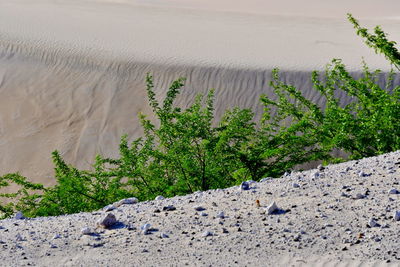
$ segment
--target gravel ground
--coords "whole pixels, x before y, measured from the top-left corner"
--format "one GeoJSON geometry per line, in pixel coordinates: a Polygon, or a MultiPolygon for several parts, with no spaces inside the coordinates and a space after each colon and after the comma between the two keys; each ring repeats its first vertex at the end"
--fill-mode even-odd
{"type": "Polygon", "coordinates": [[[379,156],[305,171],[286,174],[280,179],[270,179],[229,188],[198,192],[190,195],[133,204],[123,204],[110,211],[99,211],[62,216],[31,219],[9,219],[0,221],[0,266],[211,266],[400,266],[400,151],[379,156]],[[108,215],[112,225],[105,228],[96,226],[96,222],[108,214],[115,214],[116,222],[112,221],[113,215],[108,215]]]}

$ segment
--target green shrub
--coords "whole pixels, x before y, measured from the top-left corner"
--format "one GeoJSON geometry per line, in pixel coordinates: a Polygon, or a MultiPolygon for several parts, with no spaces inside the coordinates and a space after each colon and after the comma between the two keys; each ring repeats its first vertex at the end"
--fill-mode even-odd
{"type": "MultiPolygon", "coordinates": [[[[316,160],[331,162],[342,161],[346,158],[334,158],[332,152],[336,150],[345,152],[352,159],[376,155],[400,149],[400,86],[392,86],[393,71],[385,88],[378,86],[379,71],[372,72],[364,65],[364,74],[359,80],[352,77],[340,60],[334,59],[323,75],[317,72],[312,73],[313,88],[326,100],[324,106],[319,106],[307,99],[294,86],[283,83],[279,78],[278,69],[274,70],[271,85],[277,97],[275,101],[265,96],[260,97],[265,109],[262,119],[257,125],[253,122],[254,116],[250,110],[236,108],[226,111],[219,123],[215,122],[214,113],[213,90],[205,97],[199,95],[191,106],[183,110],[173,104],[184,83],[184,79],[178,79],[172,83],[162,104],[156,102],[152,75],[146,78],[148,99],[158,122],[154,123],[140,113],[140,121],[144,131],[143,136],[129,143],[127,135],[121,138],[118,158],[113,159],[97,156],[92,170],[81,170],[66,164],[58,152],[53,152],[56,186],[46,188],[42,185],[29,182],[19,174],[7,174],[0,177],[0,188],[9,186],[12,182],[21,188],[15,193],[0,195],[15,200],[7,204],[0,204],[0,213],[5,217],[9,217],[18,209],[29,217],[65,214],[99,209],[122,198],[134,196],[141,200],[149,200],[160,194],[167,197],[203,190],[228,187],[249,179],[258,180],[266,176],[276,177],[300,164],[316,160]],[[347,96],[348,104],[342,104],[337,96],[339,91],[347,96]],[[272,108],[276,112],[272,117],[272,108]]],[[[388,41],[386,35],[379,27],[375,27],[375,35],[360,27],[357,21],[349,14],[349,19],[357,31],[376,52],[383,53],[393,66],[399,69],[400,55],[393,42],[388,41]]]]}

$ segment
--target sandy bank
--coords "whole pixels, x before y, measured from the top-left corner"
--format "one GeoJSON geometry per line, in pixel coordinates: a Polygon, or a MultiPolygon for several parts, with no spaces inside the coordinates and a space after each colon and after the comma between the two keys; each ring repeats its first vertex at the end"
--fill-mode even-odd
{"type": "Polygon", "coordinates": [[[0,221],[0,265],[11,266],[107,266],[288,266],[400,266],[400,244],[399,240],[400,222],[394,219],[396,210],[400,214],[400,193],[393,193],[399,191],[400,151],[376,157],[329,166],[324,168],[288,174],[280,179],[271,179],[258,183],[252,183],[249,190],[241,190],[237,187],[199,192],[189,195],[122,206],[109,212],[101,211],[63,216],[20,220],[10,219],[0,221]],[[96,229],[96,221],[110,213],[115,215],[117,223],[109,229],[96,229]],[[266,214],[266,209],[274,200],[280,210],[271,214],[266,214]],[[81,228],[90,227],[92,235],[82,235],[81,228]],[[145,232],[140,229],[146,224],[150,224],[145,232]],[[261,206],[257,207],[255,200],[259,200],[261,206]]]}

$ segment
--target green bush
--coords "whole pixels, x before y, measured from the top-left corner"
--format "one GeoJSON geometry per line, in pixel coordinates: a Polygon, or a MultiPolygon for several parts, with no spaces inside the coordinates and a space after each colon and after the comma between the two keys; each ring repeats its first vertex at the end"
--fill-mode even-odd
{"type": "MultiPolygon", "coordinates": [[[[134,196],[141,200],[149,200],[160,194],[167,197],[203,190],[228,187],[249,179],[258,180],[266,176],[277,177],[301,164],[316,160],[331,162],[343,161],[347,158],[335,158],[332,152],[337,150],[345,152],[352,159],[376,155],[400,149],[400,87],[392,84],[394,72],[390,75],[387,85],[382,89],[378,84],[379,71],[371,72],[364,63],[364,74],[359,80],[352,77],[340,60],[335,59],[327,67],[325,73],[312,72],[313,87],[326,101],[324,106],[319,106],[307,99],[293,86],[280,81],[278,69],[274,70],[271,85],[277,98],[273,100],[265,96],[260,97],[265,109],[261,121],[257,124],[253,123],[254,115],[250,110],[235,108],[226,112],[217,124],[214,117],[213,89],[206,97],[199,95],[191,106],[183,110],[173,104],[184,83],[184,79],[178,79],[172,83],[162,104],[156,101],[152,75],[146,78],[148,99],[158,122],[154,123],[140,113],[140,121],[144,131],[143,136],[129,143],[127,135],[121,138],[118,158],[114,159],[97,156],[92,170],[80,170],[67,164],[57,151],[53,152],[56,186],[46,188],[40,184],[35,184],[18,174],[7,174],[0,177],[0,188],[9,186],[12,182],[21,188],[15,193],[0,195],[15,200],[7,204],[0,204],[0,213],[9,218],[17,209],[30,217],[56,215],[99,209],[122,198],[134,196]],[[337,96],[339,91],[347,96],[348,104],[342,104],[337,96]]],[[[400,55],[393,42],[388,41],[386,35],[379,27],[375,27],[375,34],[369,34],[368,30],[361,28],[356,20],[349,14],[349,19],[358,32],[377,53],[383,53],[394,67],[399,68],[400,55]]]]}

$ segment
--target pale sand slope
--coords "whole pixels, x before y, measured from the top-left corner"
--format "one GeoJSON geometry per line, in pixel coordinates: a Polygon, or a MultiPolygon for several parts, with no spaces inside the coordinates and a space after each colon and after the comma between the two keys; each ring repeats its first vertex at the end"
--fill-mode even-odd
{"type": "Polygon", "coordinates": [[[393,220],[395,211],[400,212],[400,194],[389,194],[390,189],[400,190],[400,151],[377,157],[328,166],[323,170],[316,169],[289,174],[279,179],[271,179],[251,185],[250,190],[242,191],[237,187],[199,192],[190,195],[129,205],[123,205],[112,211],[118,222],[112,229],[95,229],[96,221],[108,212],[102,211],[62,216],[21,220],[9,219],[0,221],[0,266],[7,266],[206,266],[400,266],[400,221],[393,220]],[[278,214],[266,215],[265,209],[274,200],[281,210],[278,214]],[[151,224],[149,235],[144,235],[140,229],[146,223],[151,224]],[[93,235],[81,235],[82,227],[92,227],[93,235]],[[379,225],[372,227],[367,226],[372,217],[379,225]],[[224,218],[216,218],[219,213],[224,211],[224,218]],[[171,211],[164,211],[164,207],[175,208],[171,211]],[[256,200],[260,201],[261,207],[256,207],[256,200]],[[206,231],[210,232],[210,236],[204,237],[206,231]],[[205,210],[195,211],[200,206],[205,210]]]}
{"type": "MultiPolygon", "coordinates": [[[[259,96],[263,93],[271,95],[269,84],[271,70],[275,67],[281,68],[283,78],[301,88],[308,97],[321,104],[321,98],[310,89],[310,70],[321,69],[333,58],[341,58],[358,75],[362,56],[372,68],[381,68],[387,73],[389,67],[383,58],[375,55],[355,34],[345,15],[349,11],[362,20],[362,24],[367,26],[382,25],[393,40],[400,40],[400,19],[396,13],[400,8],[400,1],[338,1],[296,1],[230,1],[226,0],[154,1],[14,0],[0,0],[0,174],[18,171],[37,181],[51,185],[53,173],[50,152],[59,149],[68,162],[87,169],[97,152],[107,156],[116,156],[120,135],[127,133],[131,138],[140,136],[137,112],[151,113],[146,101],[144,78],[148,71],[155,75],[158,97],[162,97],[171,81],[181,76],[188,77],[187,85],[176,103],[186,107],[198,93],[205,93],[211,88],[216,88],[216,114],[218,118],[226,108],[236,106],[252,108],[259,118],[262,108],[259,104],[259,96]]],[[[400,76],[394,81],[399,84],[400,76]]]]}

